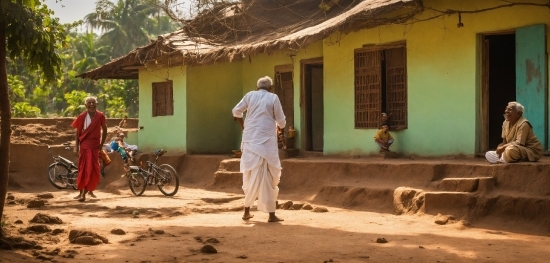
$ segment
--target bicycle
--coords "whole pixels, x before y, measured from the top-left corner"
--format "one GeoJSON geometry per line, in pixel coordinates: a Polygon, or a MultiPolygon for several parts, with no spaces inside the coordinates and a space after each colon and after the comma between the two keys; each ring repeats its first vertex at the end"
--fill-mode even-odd
{"type": "Polygon", "coordinates": [[[154,162],[146,161],[147,171],[139,166],[128,166],[126,173],[128,177],[129,185],[131,190],[134,195],[139,196],[143,194],[148,185],[156,185],[165,196],[172,196],[177,193],[179,186],[179,180],[175,170],[170,164],[164,164],[158,165],[156,164],[159,157],[163,155],[168,151],[162,149],[154,152],[156,157],[154,162]]]}
{"type": "MultiPolygon", "coordinates": [[[[59,155],[58,156],[54,156],[49,145],[47,145],[48,150],[50,155],[54,161],[48,168],[48,178],[51,184],[55,187],[59,189],[65,189],[70,186],[74,189],[77,190],[76,180],[78,173],[78,167],[71,161],[59,155]]],[[[70,147],[68,143],[64,143],[65,149],[70,151],[70,147]]]]}

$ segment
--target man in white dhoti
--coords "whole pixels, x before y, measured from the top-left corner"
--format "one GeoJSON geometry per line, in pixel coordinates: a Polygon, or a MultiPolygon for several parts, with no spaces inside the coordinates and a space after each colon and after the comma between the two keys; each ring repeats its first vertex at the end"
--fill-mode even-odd
{"type": "Polygon", "coordinates": [[[243,190],[245,194],[245,210],[242,219],[247,220],[253,217],[250,213],[250,208],[257,198],[257,206],[258,210],[269,213],[269,217],[268,222],[276,222],[284,220],[275,216],[276,202],[279,190],[278,186],[281,174],[281,166],[278,154],[278,148],[276,131],[277,127],[284,128],[286,124],[285,118],[280,101],[277,95],[270,92],[273,84],[272,79],[266,76],[257,80],[257,90],[247,93],[239,103],[232,110],[233,115],[242,127],[243,131],[241,148],[242,152],[240,167],[240,171],[243,172],[243,190]],[[243,122],[243,114],[246,110],[246,118],[243,122]]]}

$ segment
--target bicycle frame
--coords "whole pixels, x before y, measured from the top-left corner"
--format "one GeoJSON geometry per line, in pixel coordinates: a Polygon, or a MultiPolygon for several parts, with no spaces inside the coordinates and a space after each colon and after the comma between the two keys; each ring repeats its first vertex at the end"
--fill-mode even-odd
{"type": "MultiPolygon", "coordinates": [[[[70,185],[73,189],[77,189],[76,183],[76,179],[78,174],[78,167],[70,160],[59,155],[58,156],[54,156],[51,150],[51,146],[47,145],[48,149],[50,155],[54,161],[48,168],[48,176],[51,184],[58,189],[62,189],[66,188],[70,185]],[[60,174],[53,174],[54,176],[52,178],[52,174],[49,173],[57,170],[56,166],[60,166],[66,169],[66,173],[60,174]],[[62,182],[61,184],[56,183],[58,180],[62,182]]],[[[65,149],[70,149],[70,147],[65,143],[65,149]]]]}
{"type": "Polygon", "coordinates": [[[147,161],[146,160],[146,164],[148,168],[147,170],[144,169],[139,166],[129,166],[129,171],[138,173],[142,176],[143,176],[147,183],[148,181],[149,183],[149,179],[156,179],[159,170],[160,170],[156,163],[157,163],[158,158],[162,155],[156,155],[155,162],[147,161]]]}
{"type": "Polygon", "coordinates": [[[139,196],[143,193],[148,185],[156,185],[163,194],[167,196],[172,196],[177,193],[179,186],[179,180],[177,176],[177,173],[173,167],[168,164],[163,164],[157,165],[158,158],[163,155],[166,151],[162,150],[159,150],[155,152],[156,157],[154,162],[146,161],[147,170],[139,166],[126,166],[126,174],[128,177],[130,188],[134,195],[139,196]]]}

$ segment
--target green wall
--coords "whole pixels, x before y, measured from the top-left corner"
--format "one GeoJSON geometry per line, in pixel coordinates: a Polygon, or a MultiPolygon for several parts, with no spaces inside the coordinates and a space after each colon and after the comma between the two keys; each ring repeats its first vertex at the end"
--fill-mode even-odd
{"type": "Polygon", "coordinates": [[[186,67],[175,67],[168,69],[160,69],[156,70],[150,69],[141,69],[139,73],[139,126],[145,127],[138,131],[138,147],[141,152],[152,152],[161,148],[168,150],[170,154],[175,153],[186,153],[187,146],[186,141],[187,128],[186,123],[186,109],[187,105],[186,92],[187,88],[186,81],[186,67]],[[170,116],[162,116],[152,117],[152,82],[162,82],[167,80],[173,80],[174,115],[170,116]]]}
{"type": "Polygon", "coordinates": [[[234,121],[231,110],[238,103],[242,96],[241,65],[238,61],[233,63],[225,62],[211,65],[188,67],[187,84],[187,153],[231,153],[232,150],[240,148],[240,141],[241,129],[237,122],[234,121]]]}
{"type": "MultiPolygon", "coordinates": [[[[376,129],[354,129],[354,50],[365,45],[380,45],[405,40],[407,51],[408,112],[408,129],[392,133],[396,141],[391,149],[401,153],[434,156],[463,154],[471,155],[477,152],[480,132],[480,89],[481,83],[480,52],[481,34],[503,31],[512,31],[516,28],[541,23],[550,24],[550,11],[546,8],[527,6],[518,6],[471,14],[462,14],[463,27],[457,28],[458,15],[445,16],[405,25],[391,25],[362,30],[346,34],[338,32],[299,51],[285,51],[259,54],[237,61],[197,67],[174,67],[169,70],[152,70],[144,69],[140,71],[140,125],[146,127],[138,132],[140,149],[154,149],[162,147],[177,151],[195,153],[227,153],[240,147],[241,130],[231,117],[231,110],[247,92],[255,89],[257,79],[266,75],[274,78],[274,66],[292,64],[294,69],[294,126],[297,131],[296,146],[301,147],[302,111],[300,107],[301,82],[300,60],[324,57],[324,154],[354,155],[376,153],[378,149],[373,139],[376,129]],[[174,116],[151,117],[151,83],[170,79],[174,81],[174,116]]],[[[500,5],[501,1],[478,1],[424,0],[424,6],[440,10],[475,10],[500,5]]],[[[416,17],[417,21],[435,15],[430,10],[416,17]]]]}
{"type": "MultiPolygon", "coordinates": [[[[261,77],[266,76],[270,76],[275,82],[275,66],[293,64],[294,99],[294,126],[297,134],[295,144],[296,148],[300,148],[301,144],[301,122],[302,118],[300,104],[300,90],[301,86],[300,71],[300,61],[306,59],[318,58],[323,56],[323,47],[322,42],[318,42],[298,51],[282,51],[271,54],[258,54],[258,55],[242,61],[242,78],[243,82],[242,91],[242,96],[248,92],[256,89],[257,80],[261,77]]],[[[239,101],[240,99],[235,102],[235,106],[239,101]]],[[[238,140],[240,141],[240,136],[238,140]]]]}
{"type": "MultiPolygon", "coordinates": [[[[480,34],[517,28],[523,26],[540,23],[549,23],[549,10],[544,8],[526,7],[512,7],[474,14],[462,14],[463,27],[457,28],[458,19],[457,15],[445,16],[439,18],[407,25],[390,25],[354,32],[347,35],[333,34],[330,42],[326,40],[324,46],[325,129],[324,154],[356,154],[377,152],[377,146],[372,139],[377,129],[354,129],[354,66],[353,61],[354,49],[360,48],[364,45],[377,45],[406,40],[408,77],[408,129],[391,133],[396,140],[391,149],[402,153],[429,156],[464,154],[475,154],[477,147],[477,137],[479,133],[478,118],[480,103],[478,97],[480,87],[479,44],[480,34]],[[339,38],[338,44],[334,46],[334,40],[339,38]]],[[[442,10],[452,9],[463,10],[471,10],[503,4],[499,1],[424,1],[424,6],[442,10]]],[[[421,19],[431,16],[434,12],[426,12],[416,17],[421,19]]]]}

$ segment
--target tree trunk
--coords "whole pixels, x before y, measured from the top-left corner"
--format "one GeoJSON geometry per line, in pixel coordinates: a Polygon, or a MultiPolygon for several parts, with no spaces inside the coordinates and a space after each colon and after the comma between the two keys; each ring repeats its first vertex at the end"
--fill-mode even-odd
{"type": "MultiPolygon", "coordinates": [[[[6,65],[6,29],[4,24],[0,22],[0,222],[3,218],[3,212],[6,199],[9,171],[10,148],[11,130],[11,114],[8,87],[6,65]]],[[[0,227],[0,237],[4,237],[3,229],[0,227]]]]}

